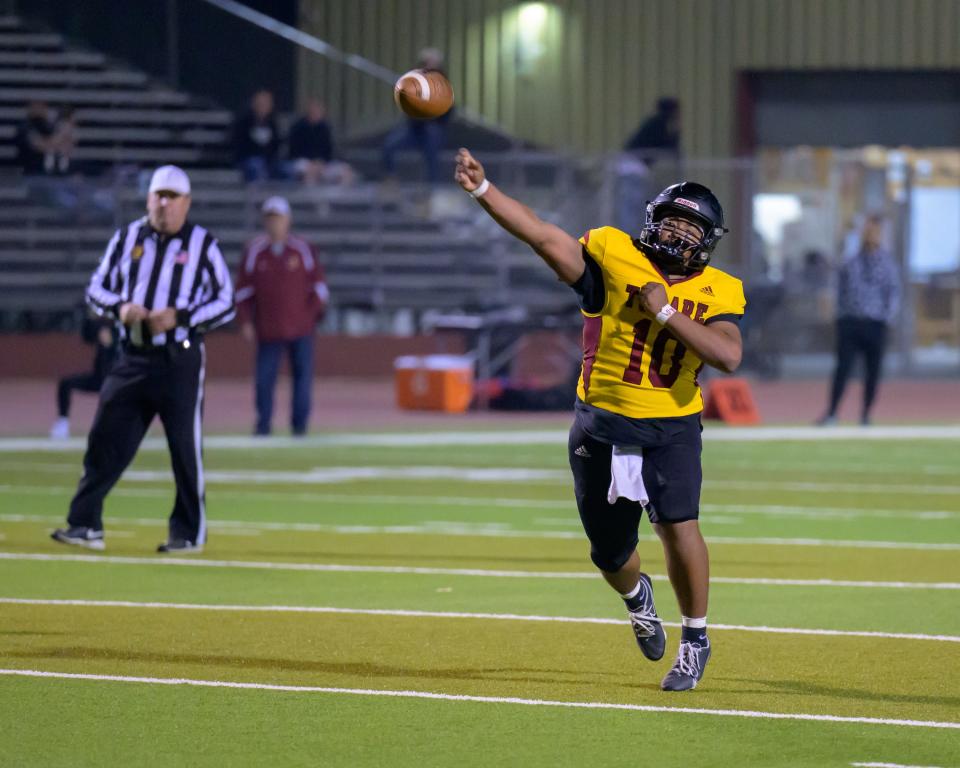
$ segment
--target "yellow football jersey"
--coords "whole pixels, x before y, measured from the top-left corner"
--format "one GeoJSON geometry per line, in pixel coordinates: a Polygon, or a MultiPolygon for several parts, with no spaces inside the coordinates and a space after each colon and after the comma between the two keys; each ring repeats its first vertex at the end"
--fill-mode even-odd
{"type": "Polygon", "coordinates": [[[683,416],[700,412],[704,406],[697,376],[704,363],[640,306],[639,291],[648,282],[663,283],[671,304],[676,310],[701,323],[722,319],[736,320],[744,314],[745,302],[742,284],[739,279],[711,267],[682,280],[670,283],[654,263],[636,248],[629,234],[611,227],[589,230],[580,240],[586,252],[601,268],[605,291],[605,304],[599,313],[584,312],[584,357],[577,395],[587,404],[632,418],[658,418],[683,416]]]}

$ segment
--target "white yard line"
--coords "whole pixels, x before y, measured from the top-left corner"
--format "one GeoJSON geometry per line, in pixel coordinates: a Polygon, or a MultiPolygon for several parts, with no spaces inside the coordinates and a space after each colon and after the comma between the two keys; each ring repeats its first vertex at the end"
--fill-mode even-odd
{"type": "Polygon", "coordinates": [[[756,491],[779,490],[796,492],[878,494],[923,495],[940,495],[955,496],[960,494],[960,485],[894,484],[887,484],[870,481],[858,483],[815,482],[797,481],[706,480],[702,483],[704,488],[719,488],[729,490],[756,491]]]}
{"type": "MultiPolygon", "coordinates": [[[[585,535],[580,531],[518,530],[505,523],[485,523],[475,524],[451,521],[440,523],[399,526],[352,525],[286,522],[262,522],[219,520],[211,523],[211,528],[235,526],[249,529],[312,532],[348,535],[396,535],[400,534],[503,538],[559,539],[582,540],[585,535]]],[[[707,536],[706,540],[712,544],[775,546],[789,546],[930,551],[960,551],[960,542],[902,542],[875,540],[836,540],[811,538],[707,536]]],[[[59,516],[14,514],[0,514],[0,521],[22,522],[63,523],[63,518],[59,516]]],[[[160,519],[141,518],[117,518],[117,524],[162,527],[165,523],[160,519]]],[[[657,542],[655,535],[640,536],[641,541],[657,542]]]]}
{"type": "MultiPolygon", "coordinates": [[[[173,566],[319,572],[324,573],[370,573],[404,575],[433,575],[494,578],[516,578],[578,580],[598,580],[598,573],[591,571],[546,571],[452,568],[409,566],[393,566],[234,560],[220,560],[189,558],[146,557],[74,554],[20,553],[0,552],[0,560],[55,562],[79,562],[89,564],[105,564],[173,566]]],[[[939,590],[960,590],[960,583],[948,582],[861,581],[850,580],[726,577],[713,576],[710,581],[715,584],[851,588],[939,590]]],[[[666,582],[667,576],[655,573],[652,579],[666,582]]]]}
{"type": "MultiPolygon", "coordinates": [[[[543,429],[539,430],[463,431],[448,431],[409,433],[331,434],[294,438],[275,437],[268,440],[246,436],[210,436],[203,439],[206,448],[266,451],[280,449],[334,446],[397,447],[435,447],[465,445],[554,445],[566,443],[567,429],[543,429]]],[[[955,440],[960,438],[960,426],[892,426],[819,428],[779,426],[748,428],[706,427],[704,438],[711,442],[828,441],[844,440],[871,441],[930,440],[955,440]]],[[[85,447],[85,438],[57,441],[46,438],[0,438],[0,452],[37,452],[54,453],[79,451],[85,447]]],[[[139,450],[168,451],[165,438],[153,437],[144,441],[139,450]]]]}
{"type": "MultiPolygon", "coordinates": [[[[205,473],[207,483],[227,484],[282,485],[319,485],[374,480],[453,480],[458,482],[487,483],[553,484],[568,480],[569,472],[565,470],[509,467],[407,466],[399,467],[377,466],[333,466],[300,470],[212,470],[205,473]]],[[[124,475],[124,479],[131,482],[155,482],[172,481],[173,477],[169,470],[128,470],[124,475]]]]}
{"type": "Polygon", "coordinates": [[[908,765],[884,762],[854,762],[849,765],[855,768],[938,768],[934,766],[922,766],[908,765]]]}
{"type": "MultiPolygon", "coordinates": [[[[374,609],[321,606],[255,605],[237,605],[62,599],[0,598],[0,604],[78,607],[95,607],[228,612],[334,614],[423,618],[460,619],[606,625],[625,625],[629,622],[623,619],[512,614],[391,609],[374,609]]],[[[813,636],[851,637],[960,643],[960,636],[885,632],[720,624],[710,623],[710,630],[813,636]]],[[[676,622],[664,622],[665,626],[680,627],[676,622]]]]}
{"type": "MultiPolygon", "coordinates": [[[[252,490],[217,490],[217,498],[234,498],[353,505],[373,505],[525,509],[564,509],[570,511],[570,517],[563,520],[566,524],[577,525],[574,500],[543,500],[501,497],[401,495],[266,491],[252,490]]],[[[960,512],[953,510],[907,509],[885,509],[851,506],[835,507],[792,505],[732,504],[702,503],[700,508],[703,513],[726,513],[789,518],[832,519],[879,518],[921,520],[942,520],[960,518],[960,512]]],[[[28,485],[0,484],[0,493],[49,496],[72,495],[75,491],[75,486],[28,485]]],[[[173,489],[120,487],[110,492],[115,496],[168,498],[173,489]]]]}
{"type": "MultiPolygon", "coordinates": [[[[209,483],[229,485],[283,485],[303,486],[348,483],[377,480],[412,481],[432,481],[439,480],[472,483],[521,483],[525,485],[569,485],[570,475],[568,470],[512,467],[407,466],[403,467],[368,466],[333,466],[300,470],[213,470],[204,475],[209,483]]],[[[882,495],[960,496],[960,485],[861,482],[851,483],[804,481],[709,480],[703,482],[703,488],[750,492],[783,491],[803,493],[846,493],[882,495]]],[[[126,482],[159,483],[173,482],[170,470],[128,470],[122,477],[126,482]]]]}
{"type": "Polygon", "coordinates": [[[809,721],[943,729],[960,729],[960,722],[949,722],[819,714],[791,713],[662,706],[600,702],[580,702],[438,693],[425,691],[360,689],[312,686],[300,686],[179,678],[162,678],[71,673],[21,669],[0,669],[0,675],[55,679],[239,689],[299,693],[313,693],[436,700],[462,702],[585,709],[597,709],[769,719],[809,721]]]}
{"type": "MultiPolygon", "coordinates": [[[[916,542],[903,542],[872,540],[838,540],[814,538],[756,537],[706,536],[706,540],[712,544],[774,545],[825,547],[865,549],[880,549],[934,551],[960,551],[960,543],[950,542],[936,542],[932,543],[916,542]]],[[[656,537],[646,537],[651,541],[656,541],[656,537]]]]}

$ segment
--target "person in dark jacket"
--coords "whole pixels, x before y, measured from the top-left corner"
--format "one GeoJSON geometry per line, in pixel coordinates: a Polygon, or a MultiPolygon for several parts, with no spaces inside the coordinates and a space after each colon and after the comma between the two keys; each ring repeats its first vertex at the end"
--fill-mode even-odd
{"type": "Polygon", "coordinates": [[[309,100],[305,114],[291,128],[289,138],[290,175],[301,180],[309,185],[325,182],[338,183],[350,183],[353,178],[353,172],[349,165],[335,159],[334,145],[331,128],[327,120],[326,106],[317,98],[309,100]]]}
{"type": "Polygon", "coordinates": [[[47,104],[41,101],[33,101],[28,104],[25,120],[18,126],[16,138],[18,161],[25,175],[40,175],[48,173],[52,169],[54,125],[51,120],[47,104]]]}
{"type": "Polygon", "coordinates": [[[251,99],[251,109],[236,120],[234,128],[234,146],[236,159],[246,181],[260,181],[276,177],[278,173],[278,159],[281,140],[278,126],[274,111],[274,96],[269,90],[261,89],[255,93],[251,99]]]}
{"type": "Polygon", "coordinates": [[[665,97],[658,100],[656,112],[645,120],[638,129],[628,140],[624,149],[629,152],[644,150],[657,150],[665,152],[679,153],[680,143],[680,107],[677,99],[670,97],[665,97]]]}

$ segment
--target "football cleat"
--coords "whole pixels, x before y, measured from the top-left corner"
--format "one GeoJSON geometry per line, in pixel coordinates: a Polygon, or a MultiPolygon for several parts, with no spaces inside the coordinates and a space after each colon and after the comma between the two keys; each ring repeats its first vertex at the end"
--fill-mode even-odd
{"type": "Polygon", "coordinates": [[[52,539],[61,543],[97,550],[105,550],[104,534],[102,530],[96,530],[88,527],[76,526],[72,526],[65,529],[56,529],[51,535],[52,539]]]}
{"type": "Polygon", "coordinates": [[[194,543],[188,540],[182,539],[169,539],[169,540],[157,546],[157,553],[194,554],[202,553],[203,549],[203,545],[194,543]]]}
{"type": "Polygon", "coordinates": [[[641,607],[635,610],[628,609],[628,613],[638,646],[646,658],[652,661],[657,661],[663,657],[665,649],[666,637],[662,624],[662,620],[657,615],[654,603],[652,586],[649,576],[644,573],[640,573],[640,580],[644,584],[646,597],[641,607]]]}
{"type": "Polygon", "coordinates": [[[705,645],[689,642],[681,642],[677,657],[673,666],[664,678],[661,684],[662,691],[681,691],[694,689],[702,677],[711,654],[711,647],[708,640],[705,645]]]}

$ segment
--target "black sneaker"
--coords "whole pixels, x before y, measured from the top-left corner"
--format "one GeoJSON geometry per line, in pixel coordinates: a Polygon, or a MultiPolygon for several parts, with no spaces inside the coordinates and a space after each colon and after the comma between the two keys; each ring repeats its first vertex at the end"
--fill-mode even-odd
{"type": "Polygon", "coordinates": [[[184,539],[169,539],[168,541],[160,544],[157,548],[157,553],[195,554],[200,554],[203,550],[203,545],[199,545],[184,539]]]}
{"type": "Polygon", "coordinates": [[[97,530],[87,527],[77,526],[73,526],[65,529],[56,529],[51,535],[52,539],[61,543],[83,547],[96,550],[105,550],[105,544],[103,530],[97,530]]]}
{"type": "Polygon", "coordinates": [[[628,613],[638,646],[646,658],[652,661],[658,661],[664,656],[666,637],[662,624],[662,620],[657,615],[654,603],[652,583],[648,575],[640,572],[640,580],[645,585],[646,597],[643,605],[637,610],[628,609],[628,613]]]}
{"type": "Polygon", "coordinates": [[[704,673],[706,665],[711,655],[711,648],[708,640],[706,645],[688,642],[681,642],[677,657],[673,666],[660,684],[663,691],[683,691],[695,688],[704,673]]]}

